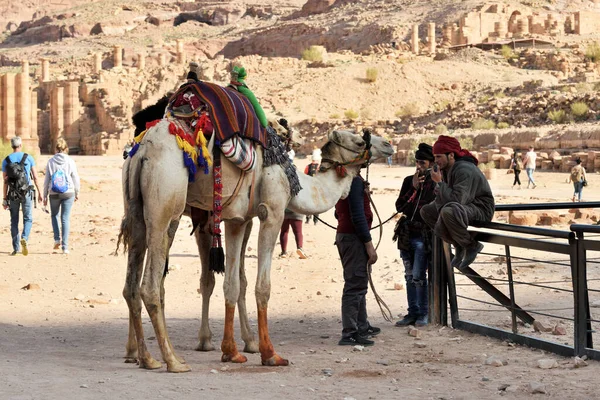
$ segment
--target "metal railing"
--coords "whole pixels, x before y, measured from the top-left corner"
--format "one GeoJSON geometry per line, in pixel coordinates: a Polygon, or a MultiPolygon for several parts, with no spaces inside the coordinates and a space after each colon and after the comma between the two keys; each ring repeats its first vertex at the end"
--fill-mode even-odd
{"type": "MultiPolygon", "coordinates": [[[[430,275],[430,315],[432,323],[447,325],[449,310],[452,327],[556,353],[565,356],[586,356],[600,360],[600,350],[593,349],[593,334],[592,323],[600,323],[592,318],[590,310],[589,291],[600,293],[600,289],[588,288],[590,271],[588,264],[592,266],[600,263],[589,256],[589,252],[600,251],[600,226],[573,224],[568,231],[491,222],[473,224],[470,230],[474,238],[480,242],[503,246],[500,253],[480,253],[472,267],[455,270],[450,265],[451,257],[450,246],[434,237],[433,250],[433,263],[430,275]],[[515,279],[516,267],[533,264],[553,267],[568,278],[527,281],[519,272],[519,279],[515,279]],[[506,278],[482,277],[476,270],[486,270],[486,264],[481,262],[482,256],[495,256],[490,263],[506,265],[506,278]],[[544,328],[544,318],[560,321],[569,325],[554,332],[557,336],[536,331],[544,328]],[[541,296],[520,297],[518,292],[532,288],[554,294],[552,299],[541,296]],[[510,330],[497,327],[503,321],[497,317],[499,311],[510,313],[510,330]],[[459,301],[479,304],[479,308],[459,307],[459,301]],[[470,296],[466,294],[465,286],[476,286],[480,289],[470,296]],[[530,304],[532,297],[543,304],[536,307],[530,304]],[[484,293],[489,295],[495,302],[485,300],[480,297],[484,293]],[[545,253],[539,259],[531,258],[537,252],[545,253]],[[464,313],[474,318],[464,318],[464,313]],[[572,337],[564,337],[571,331],[572,337]],[[518,304],[523,299],[527,304],[518,304]],[[564,293],[570,294],[566,299],[564,293]]],[[[600,208],[600,202],[556,203],[497,205],[496,211],[527,211],[600,208]]]]}

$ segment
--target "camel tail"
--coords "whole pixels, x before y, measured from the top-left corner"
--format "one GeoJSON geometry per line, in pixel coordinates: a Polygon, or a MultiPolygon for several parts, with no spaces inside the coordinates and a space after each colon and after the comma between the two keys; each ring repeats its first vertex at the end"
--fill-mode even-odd
{"type": "Polygon", "coordinates": [[[134,235],[133,228],[136,222],[144,221],[143,212],[143,200],[140,188],[140,178],[143,160],[142,149],[140,149],[136,155],[131,158],[125,166],[126,170],[123,175],[124,205],[125,212],[121,222],[120,231],[118,237],[115,255],[118,255],[120,245],[123,244],[123,251],[126,253],[131,246],[131,241],[134,240],[134,235]]]}

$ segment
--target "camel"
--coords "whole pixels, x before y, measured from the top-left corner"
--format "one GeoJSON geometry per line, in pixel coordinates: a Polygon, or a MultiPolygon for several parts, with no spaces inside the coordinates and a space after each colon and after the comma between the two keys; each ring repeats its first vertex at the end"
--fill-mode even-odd
{"type": "MultiPolygon", "coordinates": [[[[290,193],[290,186],[284,171],[279,165],[263,166],[263,149],[257,146],[257,165],[240,180],[241,171],[223,158],[223,181],[239,182],[239,189],[223,192],[223,205],[222,218],[225,224],[225,239],[226,253],[224,282],[225,304],[225,325],[221,348],[223,362],[243,363],[248,359],[238,352],[233,333],[233,322],[236,303],[240,304],[240,317],[245,313],[239,300],[244,297],[246,284],[242,255],[252,218],[258,216],[260,222],[257,279],[255,290],[258,313],[258,347],[263,365],[278,366],[288,365],[288,361],[276,353],[269,337],[267,312],[270,293],[270,272],[272,256],[286,207],[304,214],[320,214],[333,207],[338,200],[347,196],[351,182],[365,162],[394,154],[391,145],[381,137],[370,137],[370,150],[366,139],[349,131],[340,130],[331,132],[322,151],[323,156],[321,172],[314,177],[298,174],[302,190],[293,198],[290,193]]],[[[142,300],[151,319],[164,361],[169,372],[187,372],[190,368],[174,351],[167,332],[164,311],[164,274],[168,251],[186,205],[205,210],[211,210],[213,205],[213,181],[212,170],[209,174],[197,173],[194,182],[188,184],[188,173],[181,161],[181,152],[174,137],[168,133],[170,121],[165,119],[148,130],[136,155],[124,165],[125,216],[123,220],[120,235],[129,249],[127,278],[123,293],[130,311],[130,333],[127,347],[128,354],[137,356],[140,367],[152,369],[161,367],[161,363],[152,358],[145,345],[141,319],[142,300]],[[142,261],[148,251],[145,269],[142,261]]],[[[201,292],[203,296],[203,315],[197,349],[208,350],[213,349],[208,321],[208,300],[214,287],[214,277],[208,269],[209,236],[197,232],[196,237],[202,263],[201,292]]],[[[253,338],[248,326],[242,323],[242,335],[248,349],[253,350],[253,338]]]]}

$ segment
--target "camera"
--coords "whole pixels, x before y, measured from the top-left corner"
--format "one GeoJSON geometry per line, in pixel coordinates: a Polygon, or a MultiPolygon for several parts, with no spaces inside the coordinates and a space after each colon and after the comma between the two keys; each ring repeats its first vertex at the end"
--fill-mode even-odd
{"type": "Polygon", "coordinates": [[[423,176],[427,177],[430,176],[431,172],[431,169],[433,168],[427,168],[425,171],[421,172],[419,172],[419,176],[423,176]]]}

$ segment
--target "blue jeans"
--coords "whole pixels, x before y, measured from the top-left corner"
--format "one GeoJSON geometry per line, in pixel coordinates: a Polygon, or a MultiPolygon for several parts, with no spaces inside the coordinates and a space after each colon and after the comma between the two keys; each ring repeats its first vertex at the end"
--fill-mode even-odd
{"type": "Polygon", "coordinates": [[[401,250],[400,253],[405,269],[405,276],[407,288],[408,311],[408,315],[413,316],[423,316],[428,314],[428,300],[427,271],[429,262],[429,258],[423,237],[420,235],[410,237],[410,241],[411,251],[401,250]]]}
{"type": "Polygon", "coordinates": [[[534,186],[536,185],[534,181],[533,176],[534,169],[532,168],[526,168],[526,172],[528,177],[528,187],[529,185],[529,184],[533,184],[534,186]]]}
{"type": "Polygon", "coordinates": [[[582,195],[583,185],[583,181],[578,181],[580,182],[573,182],[574,188],[574,193],[573,197],[575,198],[577,196],[579,201],[581,201],[582,195]]]}
{"type": "Polygon", "coordinates": [[[60,199],[58,195],[49,195],[50,200],[51,218],[55,242],[61,241],[62,250],[68,249],[68,240],[70,228],[70,215],[72,206],[74,202],[74,197],[60,199]],[[59,210],[60,212],[60,218],[61,228],[59,231],[59,210]],[[61,230],[62,232],[62,242],[61,239],[61,230]]]}
{"type": "Polygon", "coordinates": [[[19,231],[19,213],[22,205],[23,219],[23,229],[21,237],[27,241],[31,230],[33,220],[32,215],[33,192],[29,192],[22,201],[10,201],[9,205],[11,221],[11,231],[13,251],[20,252],[19,231]]]}

